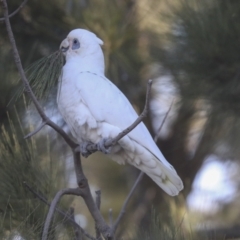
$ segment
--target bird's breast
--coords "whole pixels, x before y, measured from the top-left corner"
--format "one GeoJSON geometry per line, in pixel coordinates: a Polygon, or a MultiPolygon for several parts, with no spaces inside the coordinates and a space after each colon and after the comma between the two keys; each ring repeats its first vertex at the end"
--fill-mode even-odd
{"type": "Polygon", "coordinates": [[[96,120],[89,110],[88,106],[84,102],[80,92],[74,85],[69,82],[63,80],[61,84],[59,84],[57,102],[59,110],[63,118],[67,124],[73,136],[77,139],[79,143],[86,141],[90,141],[92,142],[99,141],[100,137],[97,130],[98,124],[96,120]]]}

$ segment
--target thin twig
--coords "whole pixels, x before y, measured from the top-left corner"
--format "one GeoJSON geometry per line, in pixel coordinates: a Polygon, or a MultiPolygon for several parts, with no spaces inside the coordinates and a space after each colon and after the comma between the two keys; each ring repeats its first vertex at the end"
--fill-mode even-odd
{"type": "Polygon", "coordinates": [[[40,131],[46,124],[47,123],[43,121],[40,126],[35,129],[34,131],[30,133],[25,136],[24,135],[24,139],[30,138],[31,137],[40,131]]]}
{"type": "MultiPolygon", "coordinates": [[[[75,195],[82,196],[98,228],[103,235],[105,239],[112,239],[114,233],[104,220],[98,208],[95,203],[91,194],[88,182],[86,178],[83,173],[81,163],[80,153],[76,151],[73,151],[75,167],[77,181],[79,188],[73,189],[64,189],[58,192],[51,203],[47,218],[45,223],[42,240],[46,240],[47,238],[49,226],[57,204],[60,198],[65,194],[71,194],[75,195]]],[[[19,54],[16,45],[9,18],[8,12],[8,8],[6,0],[0,0],[3,6],[4,18],[10,42],[12,46],[14,59],[16,65],[19,73],[23,82],[26,91],[27,91],[43,121],[47,125],[51,127],[62,136],[68,145],[74,150],[78,145],[58,126],[47,117],[33,92],[31,88],[24,72],[19,54]]],[[[104,147],[110,147],[115,144],[123,137],[135,128],[142,120],[146,116],[148,109],[149,94],[152,82],[153,81],[149,80],[145,107],[143,113],[139,117],[132,125],[122,132],[115,138],[111,140],[107,140],[104,147]]],[[[124,209],[125,209],[129,199],[136,186],[138,181],[134,186],[129,197],[126,199],[124,209]]],[[[97,145],[95,145],[94,151],[98,151],[97,145]]],[[[114,225],[114,230],[116,230],[117,224],[114,225]]],[[[119,222],[118,218],[116,222],[119,222]]],[[[91,149],[87,149],[91,151],[91,149]]]]}
{"type": "MultiPolygon", "coordinates": [[[[22,80],[25,88],[33,102],[38,112],[41,117],[43,122],[46,122],[47,125],[51,127],[62,136],[68,145],[74,150],[78,145],[58,126],[47,117],[33,92],[31,88],[24,72],[19,54],[16,45],[15,39],[12,30],[8,14],[8,8],[6,0],[0,0],[2,2],[5,22],[7,31],[11,45],[12,45],[13,54],[15,63],[22,80]]],[[[103,234],[105,238],[111,238],[111,232],[109,226],[105,222],[94,201],[91,194],[89,186],[85,177],[83,178],[82,170],[80,171],[76,168],[77,179],[82,181],[78,181],[79,186],[78,190],[81,191],[81,184],[84,183],[85,189],[82,188],[82,190],[85,190],[84,200],[89,210],[98,226],[100,230],[103,234]]],[[[46,221],[44,230],[43,239],[46,239],[47,235],[48,228],[52,218],[52,215],[56,207],[50,207],[49,213],[46,221]]],[[[52,204],[54,204],[58,198],[61,197],[60,191],[55,197],[55,202],[53,200],[52,204]]],[[[74,153],[74,159],[78,155],[74,153]]],[[[80,155],[77,158],[80,163],[80,155]]],[[[53,206],[55,205],[50,205],[53,206]]]]}
{"type": "Polygon", "coordinates": [[[150,94],[152,83],[152,79],[148,80],[146,96],[145,104],[144,108],[142,112],[139,116],[135,121],[134,123],[130,125],[130,126],[120,133],[119,132],[118,136],[113,139],[106,142],[106,147],[109,147],[114,145],[121,139],[130,132],[137,126],[142,122],[143,118],[145,118],[147,115],[149,107],[150,94]]]}
{"type": "MultiPolygon", "coordinates": [[[[96,204],[99,210],[100,210],[101,202],[101,190],[97,190],[96,192],[95,190],[96,196],[96,204]]],[[[98,228],[97,229],[97,225],[95,223],[96,238],[97,239],[101,240],[99,239],[101,239],[101,234],[98,228]]]]}
{"type": "MultiPolygon", "coordinates": [[[[112,227],[113,234],[114,234],[126,210],[127,205],[137,186],[143,177],[145,173],[141,172],[135,182],[126,199],[121,209],[116,221],[115,222],[112,227]]],[[[171,109],[173,104],[173,100],[167,112],[166,113],[164,118],[157,132],[155,137],[154,138],[155,143],[156,143],[160,132],[164,124],[171,109]]],[[[110,212],[109,213],[110,215],[110,212]]]]}
{"type": "Polygon", "coordinates": [[[76,148],[78,145],[74,142],[72,140],[60,127],[49,119],[45,114],[35,95],[32,90],[24,72],[19,54],[17,48],[14,36],[12,30],[9,18],[8,12],[8,8],[6,0],[1,0],[3,6],[4,18],[9,39],[12,46],[13,54],[15,63],[25,88],[27,92],[31,98],[37,110],[43,121],[44,122],[51,127],[62,136],[67,143],[71,148],[76,148]]]}
{"type": "Polygon", "coordinates": [[[141,172],[140,173],[138,176],[138,177],[130,191],[126,199],[125,200],[120,212],[115,222],[112,227],[113,234],[114,234],[118,226],[120,221],[125,213],[127,205],[137,186],[141,180],[143,178],[144,174],[145,173],[141,172]]]}
{"type": "MultiPolygon", "coordinates": [[[[7,16],[10,18],[17,14],[26,4],[28,0],[24,0],[16,10],[7,16]]],[[[0,22],[3,21],[5,21],[5,18],[0,18],[0,22]]]]}
{"type": "MultiPolygon", "coordinates": [[[[136,121],[129,127],[121,133],[115,138],[111,141],[115,144],[124,136],[131,131],[142,121],[144,117],[146,117],[148,111],[149,105],[150,92],[152,84],[152,80],[149,80],[148,83],[146,97],[144,109],[142,113],[136,121]]],[[[112,234],[113,236],[126,210],[127,205],[137,186],[143,177],[144,175],[143,171],[142,173],[141,171],[138,177],[128,195],[124,203],[116,220],[112,227],[111,226],[112,232],[112,234]]]]}
{"type": "Polygon", "coordinates": [[[96,196],[96,204],[98,208],[99,209],[100,209],[101,203],[101,190],[97,190],[96,192],[95,190],[96,196]]]}
{"type": "MultiPolygon", "coordinates": [[[[103,234],[105,238],[110,239],[112,238],[121,219],[124,213],[129,200],[133,193],[136,187],[144,174],[140,174],[138,178],[125,201],[121,212],[115,223],[111,229],[104,220],[98,208],[94,202],[88,185],[87,180],[84,175],[82,170],[80,154],[78,151],[73,151],[74,157],[75,168],[77,180],[79,187],[83,189],[83,185],[85,191],[90,192],[83,195],[83,197],[88,208],[94,219],[96,224],[96,228],[100,230],[103,234]]],[[[152,80],[149,80],[148,83],[146,97],[145,106],[143,111],[133,124],[119,134],[113,139],[107,140],[104,147],[110,147],[114,145],[122,138],[135,128],[143,119],[147,114],[149,107],[150,92],[152,84],[152,80]]],[[[88,150],[93,153],[98,150],[97,144],[90,144],[88,150]]]]}
{"type": "Polygon", "coordinates": [[[174,102],[174,99],[171,103],[171,104],[168,110],[165,115],[163,120],[158,130],[157,131],[157,132],[154,138],[154,140],[156,143],[159,137],[159,135],[164,124],[170,112],[174,102]]]}
{"type": "MultiPolygon", "coordinates": [[[[95,238],[88,233],[78,224],[64,211],[56,207],[56,211],[64,217],[70,223],[75,227],[73,228],[78,228],[86,237],[92,240],[96,240],[95,238]]],[[[48,202],[47,198],[35,191],[27,182],[23,182],[24,186],[35,196],[41,201],[47,205],[49,206],[52,205],[48,202]]]]}
{"type": "Polygon", "coordinates": [[[112,210],[110,207],[109,212],[109,224],[112,228],[113,223],[113,219],[112,210]]]}
{"type": "Polygon", "coordinates": [[[68,189],[63,189],[58,192],[55,196],[52,202],[51,203],[48,214],[46,220],[44,224],[44,227],[42,236],[42,240],[47,240],[48,238],[48,233],[52,218],[54,214],[57,204],[62,196],[68,194],[66,195],[71,195],[82,196],[82,194],[81,189],[77,188],[66,188],[68,189]]]}
{"type": "MultiPolygon", "coordinates": [[[[82,233],[80,229],[74,226],[75,237],[74,240],[82,240],[82,233]]],[[[70,219],[75,222],[74,215],[74,208],[72,207],[70,207],[69,211],[70,219]]]]}
{"type": "MultiPolygon", "coordinates": [[[[142,122],[143,118],[145,118],[147,115],[149,107],[150,92],[152,84],[152,80],[150,79],[148,82],[146,96],[145,104],[143,112],[139,115],[139,117],[135,120],[133,124],[132,124],[120,133],[114,138],[112,139],[107,139],[105,143],[105,148],[108,148],[115,145],[116,143],[130,132],[138,125],[142,122]]],[[[87,146],[87,150],[92,153],[98,151],[98,145],[96,144],[90,144],[87,146]]]]}

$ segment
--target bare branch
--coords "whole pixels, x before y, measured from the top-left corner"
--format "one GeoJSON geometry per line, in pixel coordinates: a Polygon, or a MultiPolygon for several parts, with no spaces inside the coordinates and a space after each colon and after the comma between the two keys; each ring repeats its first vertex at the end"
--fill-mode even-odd
{"type": "MultiPolygon", "coordinates": [[[[15,11],[10,14],[9,15],[8,17],[10,18],[17,14],[26,4],[28,0],[24,0],[21,4],[15,11]]],[[[0,18],[0,22],[3,21],[5,21],[5,18],[0,18]]]]}
{"type": "Polygon", "coordinates": [[[112,209],[109,209],[109,224],[112,228],[113,222],[113,220],[112,209]]]}
{"type": "Polygon", "coordinates": [[[146,96],[145,104],[143,112],[141,113],[134,123],[127,128],[125,130],[118,134],[118,136],[113,139],[106,142],[106,147],[109,147],[114,145],[122,138],[130,132],[138,125],[142,122],[143,118],[145,118],[147,115],[149,107],[150,93],[151,88],[152,84],[152,79],[148,80],[146,96]]]}
{"type": "Polygon", "coordinates": [[[37,110],[43,121],[44,122],[51,127],[62,136],[67,143],[71,148],[76,148],[78,145],[74,142],[72,140],[60,127],[49,119],[45,114],[42,108],[32,90],[27,79],[24,71],[22,65],[20,57],[17,48],[14,36],[12,30],[9,18],[8,12],[8,8],[6,0],[1,0],[3,6],[4,18],[9,39],[12,46],[13,54],[15,63],[25,88],[27,92],[31,98],[37,110]]]}
{"type": "Polygon", "coordinates": [[[171,110],[172,106],[174,102],[174,99],[171,103],[171,104],[167,112],[166,113],[162,122],[154,138],[154,140],[156,143],[159,137],[159,135],[164,124],[171,110]]]}
{"type": "MultiPolygon", "coordinates": [[[[96,192],[95,190],[96,196],[96,204],[99,210],[100,210],[101,202],[101,192],[102,191],[98,190],[96,192]]],[[[102,239],[101,236],[101,234],[98,228],[97,229],[97,225],[95,223],[96,238],[98,239],[102,239]]]]}
{"type": "MultiPolygon", "coordinates": [[[[135,122],[116,136],[115,138],[111,139],[107,139],[105,143],[105,147],[108,148],[114,145],[121,139],[134,129],[137,125],[141,123],[143,119],[144,118],[146,117],[148,112],[149,106],[150,92],[152,84],[152,80],[150,79],[148,82],[146,96],[145,106],[143,111],[135,121],[135,122]]],[[[87,146],[87,150],[92,153],[98,151],[98,147],[97,144],[90,144],[87,146]]]]}
{"type": "Polygon", "coordinates": [[[143,178],[144,174],[145,173],[141,172],[140,173],[132,188],[129,193],[122,207],[117,219],[115,222],[112,227],[113,234],[114,234],[118,226],[120,221],[125,213],[127,205],[137,186],[141,180],[143,178]]]}
{"type": "Polygon", "coordinates": [[[100,209],[101,203],[101,190],[97,190],[96,192],[95,190],[96,196],[96,204],[98,208],[99,209],[100,209]]]}
{"type": "Polygon", "coordinates": [[[55,209],[57,205],[57,204],[62,196],[68,194],[66,195],[71,195],[82,196],[82,192],[80,188],[71,189],[67,188],[69,189],[63,189],[58,192],[55,196],[52,202],[51,203],[49,211],[45,222],[42,236],[42,240],[47,240],[48,238],[48,233],[52,218],[54,214],[55,209]]]}
{"type": "MultiPolygon", "coordinates": [[[[139,176],[126,199],[118,217],[115,223],[112,228],[107,225],[99,211],[99,209],[94,202],[86,179],[83,173],[81,163],[80,153],[76,151],[73,151],[74,157],[75,169],[78,183],[79,187],[83,189],[89,193],[83,196],[86,204],[95,221],[96,225],[96,229],[99,229],[103,234],[105,238],[112,238],[123,215],[124,215],[126,207],[135,189],[145,173],[140,173],[139,176]]],[[[135,128],[142,120],[147,114],[148,110],[149,103],[150,93],[152,82],[152,80],[149,80],[147,89],[145,106],[143,111],[133,124],[126,129],[122,132],[115,138],[107,141],[104,147],[109,147],[115,144],[123,137],[135,128]]],[[[97,146],[97,144],[90,145],[90,151],[93,152],[98,150],[97,146]]]]}
{"type": "MultiPolygon", "coordinates": [[[[62,210],[56,207],[56,211],[63,216],[64,216],[65,219],[74,226],[75,230],[77,228],[88,238],[92,240],[96,240],[96,239],[84,230],[80,225],[75,222],[75,220],[70,217],[69,214],[62,210]]],[[[24,186],[32,193],[41,201],[47,205],[49,206],[51,205],[48,201],[46,197],[45,197],[41,194],[35,191],[27,182],[23,182],[24,186]]]]}
{"type": "MultiPolygon", "coordinates": [[[[74,226],[75,237],[74,240],[82,240],[82,233],[80,228],[74,226]]],[[[69,212],[70,217],[69,218],[73,221],[75,222],[74,215],[74,208],[72,207],[70,207],[69,212]]]]}
{"type": "Polygon", "coordinates": [[[24,139],[30,138],[31,137],[40,131],[46,124],[47,123],[43,121],[40,126],[35,129],[34,131],[30,133],[25,136],[24,135],[24,139]]]}
{"type": "Polygon", "coordinates": [[[84,174],[82,169],[80,153],[73,150],[74,160],[75,170],[77,181],[79,187],[82,191],[83,193],[82,197],[84,200],[95,222],[97,228],[103,235],[105,239],[112,239],[113,237],[111,229],[106,223],[97,206],[93,199],[90,189],[87,179],[84,174]]]}
{"type": "MultiPolygon", "coordinates": [[[[129,193],[121,209],[117,219],[112,227],[113,234],[114,234],[126,210],[127,205],[137,186],[143,177],[145,173],[141,172],[140,173],[132,188],[129,193]]],[[[160,132],[163,126],[170,111],[172,107],[173,103],[173,100],[161,124],[155,137],[154,136],[154,141],[156,142],[158,138],[160,132]]],[[[146,105],[145,106],[146,108],[146,105]]],[[[109,213],[110,215],[110,212],[109,213]]]]}
{"type": "MultiPolygon", "coordinates": [[[[58,126],[47,117],[44,112],[41,106],[33,92],[27,79],[24,71],[22,65],[16,45],[9,18],[8,12],[8,8],[6,0],[0,0],[3,6],[4,18],[10,42],[12,46],[14,59],[16,65],[19,73],[23,82],[25,89],[29,95],[33,102],[38,112],[42,119],[43,123],[51,127],[63,137],[66,142],[73,150],[75,169],[78,186],[78,188],[74,189],[64,189],[59,191],[54,198],[51,204],[45,224],[42,237],[42,240],[47,240],[48,231],[56,206],[61,197],[66,194],[73,195],[82,196],[95,222],[97,228],[101,232],[105,239],[113,239],[113,235],[117,227],[119,222],[125,211],[126,206],[139,181],[141,180],[143,174],[140,174],[138,178],[124,203],[122,210],[112,229],[107,225],[102,216],[99,209],[95,203],[91,194],[89,185],[87,180],[84,174],[82,169],[81,162],[80,153],[74,150],[78,145],[58,126]]],[[[148,109],[149,96],[152,80],[149,80],[148,84],[146,100],[145,107],[142,113],[132,125],[119,134],[116,138],[112,139],[108,139],[105,144],[105,147],[110,147],[115,144],[123,137],[135,128],[142,120],[146,116],[148,109]]],[[[94,152],[98,150],[97,146],[98,145],[94,144],[89,147],[88,151],[94,152]]],[[[36,133],[43,126],[41,125],[38,129],[34,131],[36,133]]]]}

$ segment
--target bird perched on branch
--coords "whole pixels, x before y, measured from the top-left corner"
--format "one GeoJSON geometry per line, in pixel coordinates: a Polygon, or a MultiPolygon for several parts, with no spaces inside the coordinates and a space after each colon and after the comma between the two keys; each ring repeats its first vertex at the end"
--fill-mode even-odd
{"type": "Polygon", "coordinates": [[[178,194],[183,188],[183,183],[172,166],[167,161],[156,145],[145,125],[141,123],[109,149],[105,149],[104,144],[106,139],[113,138],[132,124],[138,118],[137,114],[128,100],[120,90],[110,81],[104,75],[105,66],[103,53],[101,47],[104,42],[93,33],[83,29],[75,29],[69,33],[66,39],[61,43],[60,48],[66,58],[66,62],[62,70],[62,74],[59,80],[57,103],[61,114],[69,127],[72,134],[77,140],[83,155],[87,155],[87,147],[89,143],[93,143],[97,144],[101,150],[109,155],[109,157],[120,164],[129,163],[145,173],[168,194],[174,196],[178,194]]]}

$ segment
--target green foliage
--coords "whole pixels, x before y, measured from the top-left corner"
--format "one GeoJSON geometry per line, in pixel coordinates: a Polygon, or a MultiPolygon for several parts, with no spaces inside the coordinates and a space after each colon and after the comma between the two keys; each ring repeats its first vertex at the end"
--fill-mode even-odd
{"type": "MultiPolygon", "coordinates": [[[[44,57],[30,65],[30,66],[26,68],[25,73],[31,87],[34,93],[38,100],[44,100],[48,99],[49,95],[52,91],[54,87],[55,87],[60,76],[64,61],[63,57],[60,51],[58,51],[48,56],[44,57]]],[[[24,88],[21,80],[20,79],[21,83],[19,88],[10,102],[11,104],[12,100],[14,102],[19,99],[19,98],[24,92],[24,88]]]]}
{"type": "MultiPolygon", "coordinates": [[[[162,20],[166,21],[170,20],[168,40],[167,45],[162,45],[160,38],[166,39],[166,35],[162,35],[158,33],[141,45],[141,41],[147,38],[140,30],[141,21],[145,21],[143,15],[141,20],[137,19],[138,10],[134,1],[104,0],[41,1],[33,0],[28,2],[27,6],[11,20],[16,40],[24,65],[28,67],[26,73],[35,93],[39,99],[47,97],[50,91],[56,84],[62,64],[62,60],[58,52],[53,53],[71,29],[82,27],[94,31],[105,43],[103,47],[106,61],[106,74],[136,105],[141,106],[145,98],[145,94],[142,70],[151,64],[150,60],[152,56],[174,75],[174,80],[178,85],[183,104],[172,131],[172,139],[166,140],[162,150],[169,154],[167,158],[174,166],[183,178],[192,181],[206,156],[214,151],[214,146],[221,141],[237,148],[239,136],[238,132],[239,122],[236,118],[225,111],[230,109],[234,112],[239,112],[240,88],[239,84],[240,48],[239,40],[240,36],[240,5],[238,1],[228,0],[214,0],[206,1],[188,0],[172,1],[171,14],[163,16],[162,20]],[[193,158],[189,161],[189,155],[186,150],[186,144],[189,140],[189,130],[193,122],[191,118],[196,112],[195,103],[200,99],[207,99],[205,106],[211,106],[211,114],[205,132],[193,158]],[[142,55],[148,46],[152,47],[152,52],[142,55]],[[189,162],[194,163],[189,167],[189,162]]],[[[16,84],[18,75],[12,63],[10,48],[4,28],[0,30],[0,64],[1,75],[0,84],[0,115],[1,123],[0,164],[0,213],[1,237],[9,231],[12,236],[18,232],[27,239],[39,239],[47,207],[41,203],[24,188],[22,182],[26,181],[35,189],[52,199],[53,195],[66,184],[64,176],[66,166],[60,161],[55,161],[62,156],[64,151],[59,147],[53,150],[51,139],[42,135],[30,140],[23,140],[23,135],[16,121],[17,116],[13,117],[3,126],[3,116],[6,116],[6,106],[10,99],[9,89],[13,88],[16,84]]],[[[92,164],[88,162],[90,181],[94,178],[94,183],[105,191],[102,209],[106,213],[109,206],[117,212],[122,202],[123,190],[132,177],[133,172],[121,174],[122,169],[116,174],[123,178],[118,178],[111,165],[103,162],[98,157],[92,164]],[[117,189],[118,193],[113,197],[113,192],[120,185],[117,189]],[[96,160],[101,167],[97,167],[96,160]],[[110,176],[114,173],[116,178],[110,176]]],[[[195,236],[187,235],[182,225],[168,219],[161,220],[153,215],[149,230],[143,229],[135,239],[185,239],[196,240],[195,236]]],[[[52,230],[52,237],[58,239],[58,233],[67,232],[69,240],[74,238],[58,216],[52,230]]],[[[156,205],[164,205],[161,194],[155,198],[156,205]]],[[[12,0],[10,8],[11,11],[17,8],[19,1],[12,0]]],[[[150,182],[141,185],[141,195],[150,186],[150,182]]],[[[154,32],[156,27],[161,25],[149,23],[149,28],[154,32]]],[[[239,152],[231,151],[231,157],[239,158],[239,152]]],[[[140,206],[141,200],[138,196],[133,205],[140,206]]],[[[23,88],[16,94],[17,98],[22,94],[23,88]]],[[[70,199],[62,204],[69,206],[70,199]]],[[[151,15],[150,11],[145,11],[145,15],[151,15]]],[[[82,207],[80,212],[87,216],[82,207]]],[[[148,215],[147,210],[143,219],[148,215]]],[[[166,212],[168,208],[161,209],[166,212]]]]}
{"type": "Polygon", "coordinates": [[[171,35],[169,35],[170,45],[167,51],[163,50],[162,54],[158,55],[162,60],[164,65],[175,75],[175,79],[182,93],[183,97],[190,98],[203,98],[211,101],[216,104],[217,103],[226,104],[229,108],[235,102],[240,100],[240,83],[239,79],[240,75],[239,69],[240,63],[240,47],[239,43],[240,35],[240,27],[239,23],[240,19],[240,4],[236,1],[224,1],[220,0],[202,1],[197,1],[181,0],[177,7],[173,5],[173,9],[171,17],[174,18],[171,35]]]}
{"type": "MultiPolygon", "coordinates": [[[[31,192],[25,188],[23,183],[26,182],[36,191],[50,199],[52,199],[54,193],[55,193],[64,186],[66,180],[65,177],[64,162],[54,160],[54,153],[49,147],[49,140],[47,135],[44,141],[33,139],[27,141],[23,139],[23,135],[17,132],[16,128],[10,118],[9,121],[11,131],[7,132],[3,124],[1,128],[0,157],[0,189],[1,193],[0,204],[0,232],[1,240],[3,236],[19,233],[19,234],[26,239],[37,239],[40,237],[43,225],[48,209],[48,208],[45,204],[40,202],[31,192]],[[45,149],[49,150],[46,152],[39,151],[43,146],[46,143],[45,149]]],[[[52,236],[54,236],[54,229],[64,219],[57,217],[54,224],[52,227],[53,231],[52,236]]],[[[62,201],[62,206],[69,206],[71,198],[67,200],[62,201]]],[[[15,117],[19,117],[17,114],[15,117]]]]}
{"type": "Polygon", "coordinates": [[[166,219],[161,218],[161,214],[157,213],[157,211],[152,209],[151,214],[151,218],[149,226],[149,229],[145,229],[139,230],[136,237],[130,239],[135,240],[160,240],[158,239],[165,240],[205,240],[210,239],[206,237],[208,236],[204,236],[204,232],[203,230],[203,234],[200,234],[200,236],[196,235],[196,233],[186,230],[187,229],[183,226],[183,222],[184,218],[180,223],[176,223],[169,215],[170,221],[166,222],[166,219]]]}
{"type": "MultiPolygon", "coordinates": [[[[65,13],[58,1],[34,1],[29,1],[23,9],[11,19],[12,28],[17,45],[22,61],[24,68],[32,63],[45,56],[49,55],[57,50],[61,41],[69,29],[69,27],[65,21],[65,13]]],[[[7,106],[9,102],[15,94],[19,77],[16,67],[14,63],[10,44],[4,23],[1,23],[0,34],[0,69],[1,73],[0,78],[0,124],[7,119],[6,113],[8,109],[7,106]]],[[[17,9],[20,3],[18,0],[8,1],[9,8],[9,12],[12,12],[17,9]]],[[[0,10],[1,17],[3,14],[1,8],[0,10]]],[[[18,106],[21,108],[24,106],[18,106]]]]}
{"type": "Polygon", "coordinates": [[[179,90],[181,100],[178,115],[172,128],[173,133],[170,137],[163,145],[167,146],[166,152],[168,153],[170,148],[175,150],[165,157],[174,165],[182,178],[185,178],[191,184],[203,162],[210,154],[216,154],[221,159],[235,159],[239,160],[239,152],[238,148],[240,133],[239,129],[240,89],[240,46],[239,42],[240,36],[240,5],[239,1],[212,0],[208,1],[187,0],[173,1],[169,5],[169,11],[163,15],[161,19],[167,22],[169,27],[168,35],[157,34],[156,39],[167,38],[168,42],[163,45],[155,45],[151,47],[152,56],[173,76],[173,80],[179,90]],[[202,127],[195,127],[201,136],[194,151],[194,155],[190,156],[186,150],[186,142],[192,142],[190,135],[193,130],[193,124],[199,122],[196,126],[201,126],[200,121],[207,121],[202,127]],[[200,115],[200,111],[206,116],[200,115]],[[189,164],[190,160],[194,164],[189,164]]]}
{"type": "MultiPolygon", "coordinates": [[[[26,68],[26,74],[35,94],[40,99],[44,98],[56,84],[62,62],[57,52],[50,54],[58,49],[60,43],[73,28],[86,28],[94,32],[105,41],[104,49],[106,58],[106,73],[129,97],[133,101],[137,102],[142,99],[138,92],[142,92],[145,97],[145,91],[141,86],[139,69],[143,66],[143,62],[139,55],[138,46],[139,31],[134,22],[136,10],[132,1],[86,1],[84,6],[78,1],[33,1],[28,2],[26,6],[15,16],[11,20],[13,31],[22,61],[24,66],[31,66],[26,68]],[[73,4],[72,8],[67,7],[69,3],[73,4]]],[[[15,115],[11,117],[11,121],[3,125],[2,118],[0,123],[3,127],[0,131],[4,136],[1,140],[1,148],[5,149],[2,153],[0,160],[4,174],[0,177],[4,194],[0,198],[0,208],[3,214],[1,219],[2,237],[8,231],[14,235],[17,231],[27,239],[39,239],[47,207],[41,203],[24,188],[22,182],[27,181],[35,190],[39,190],[51,200],[56,192],[64,186],[65,182],[66,167],[56,160],[65,154],[61,147],[57,146],[52,150],[52,139],[48,139],[48,136],[37,135],[32,139],[25,141],[15,115]]],[[[0,53],[5,52],[4,57],[0,58],[2,71],[7,75],[0,75],[1,89],[5,94],[7,85],[12,90],[13,100],[18,103],[18,111],[24,110],[20,104],[23,87],[16,91],[17,80],[19,77],[12,60],[11,50],[4,26],[0,31],[0,53]]],[[[11,97],[8,90],[7,97],[4,96],[2,102],[4,113],[11,97]]],[[[112,194],[108,193],[111,197],[111,207],[118,209],[121,201],[112,199],[112,194]]],[[[14,0],[10,4],[10,13],[18,7],[19,2],[14,0]]],[[[56,236],[63,229],[54,227],[56,236]]],[[[81,213],[87,216],[88,213],[81,208],[81,213]]],[[[65,204],[69,206],[70,200],[65,204]]],[[[72,238],[68,231],[69,238],[72,238]]],[[[53,225],[58,227],[60,224],[53,225]]]]}

